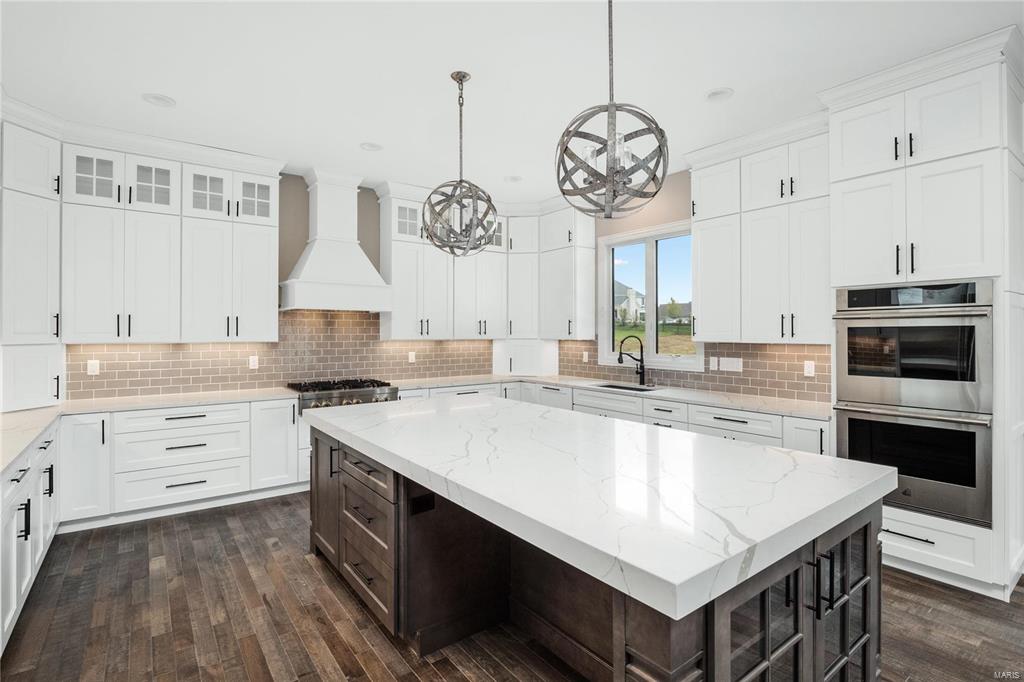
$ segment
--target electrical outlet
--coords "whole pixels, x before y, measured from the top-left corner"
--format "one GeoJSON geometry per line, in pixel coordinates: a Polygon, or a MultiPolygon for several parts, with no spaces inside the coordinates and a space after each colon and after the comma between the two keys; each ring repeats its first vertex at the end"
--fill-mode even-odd
{"type": "Polygon", "coordinates": [[[92,376],[97,376],[100,372],[100,364],[98,360],[93,359],[91,360],[87,360],[87,375],[92,376]]]}
{"type": "Polygon", "coordinates": [[[719,361],[718,357],[709,357],[709,369],[715,371],[719,370],[719,361]]]}
{"type": "Polygon", "coordinates": [[[259,359],[257,355],[251,355],[248,359],[248,368],[254,370],[259,368],[259,359]]]}
{"type": "Polygon", "coordinates": [[[416,355],[415,351],[412,351],[408,352],[408,362],[411,363],[415,363],[416,361],[416,355]]]}
{"type": "Polygon", "coordinates": [[[737,372],[742,372],[742,358],[730,358],[724,357],[719,359],[719,366],[722,371],[737,372]]]}
{"type": "Polygon", "coordinates": [[[589,360],[589,352],[585,351],[583,353],[583,362],[588,364],[589,360]]]}
{"type": "Polygon", "coordinates": [[[815,361],[805,361],[804,366],[803,375],[806,377],[815,377],[815,361]]]}

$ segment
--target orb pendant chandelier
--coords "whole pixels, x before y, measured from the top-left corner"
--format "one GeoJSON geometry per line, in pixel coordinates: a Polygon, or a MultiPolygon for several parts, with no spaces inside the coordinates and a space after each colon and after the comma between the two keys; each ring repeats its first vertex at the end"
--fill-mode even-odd
{"type": "Polygon", "coordinates": [[[433,189],[424,202],[422,213],[422,227],[425,235],[434,246],[456,256],[468,256],[476,253],[492,242],[497,225],[496,210],[489,194],[477,185],[463,178],[463,129],[464,85],[470,78],[470,74],[462,71],[455,71],[450,77],[458,84],[459,132],[459,179],[445,182],[433,189]]]}
{"type": "Polygon", "coordinates": [[[562,134],[557,147],[556,162],[557,182],[562,195],[576,209],[589,215],[607,218],[618,218],[639,210],[658,193],[664,182],[668,160],[667,138],[664,131],[650,114],[637,106],[614,102],[612,0],[608,0],[609,103],[588,108],[576,116],[562,134]]]}

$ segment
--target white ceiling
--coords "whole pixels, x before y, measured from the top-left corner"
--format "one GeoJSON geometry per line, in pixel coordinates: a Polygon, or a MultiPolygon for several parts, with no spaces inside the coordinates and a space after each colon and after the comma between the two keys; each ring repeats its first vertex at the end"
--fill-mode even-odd
{"type": "MultiPolygon", "coordinates": [[[[576,112],[607,99],[605,6],[601,3],[193,3],[5,2],[2,6],[2,83],[8,95],[73,121],[281,158],[293,169],[312,167],[362,176],[368,183],[386,179],[430,187],[457,174],[455,87],[447,74],[461,68],[474,76],[466,90],[466,175],[504,202],[536,201],[556,195],[553,152],[558,135],[576,112]],[[178,101],[176,109],[156,109],[139,98],[145,92],[165,93],[178,101]],[[359,149],[364,140],[384,145],[376,154],[359,149]],[[509,175],[523,176],[519,184],[504,181],[509,175]]],[[[1008,2],[619,2],[616,6],[616,99],[643,106],[657,118],[669,136],[673,171],[687,166],[683,153],[818,110],[817,91],[1024,19],[1020,0],[1008,2]],[[734,88],[736,95],[725,103],[706,103],[704,92],[722,86],[734,88]]]]}

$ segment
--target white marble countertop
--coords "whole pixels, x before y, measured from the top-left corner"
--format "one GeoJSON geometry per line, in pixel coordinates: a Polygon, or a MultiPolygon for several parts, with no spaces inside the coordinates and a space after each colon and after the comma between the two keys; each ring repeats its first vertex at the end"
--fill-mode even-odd
{"type": "Polygon", "coordinates": [[[562,375],[536,377],[530,376],[470,375],[394,381],[390,382],[401,389],[436,388],[461,385],[522,382],[555,385],[602,391],[639,397],[742,410],[820,420],[831,420],[832,408],[830,403],[756,396],[751,395],[669,387],[655,387],[654,390],[641,392],[624,389],[600,388],[601,383],[625,383],[596,379],[562,375]]]}
{"type": "Polygon", "coordinates": [[[303,416],[312,425],[504,529],[673,618],[679,619],[875,502],[897,487],[895,468],[716,438],[488,396],[464,396],[307,410],[303,416]]]}

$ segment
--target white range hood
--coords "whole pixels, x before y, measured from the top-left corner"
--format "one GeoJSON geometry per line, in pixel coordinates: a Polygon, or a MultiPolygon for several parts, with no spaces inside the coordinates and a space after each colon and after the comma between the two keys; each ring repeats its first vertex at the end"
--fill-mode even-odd
{"type": "Polygon", "coordinates": [[[357,233],[357,202],[359,178],[322,173],[314,170],[304,176],[309,187],[309,240],[288,279],[281,284],[281,310],[310,309],[348,311],[390,311],[392,307],[392,290],[372,264],[359,244],[357,233]]]}

